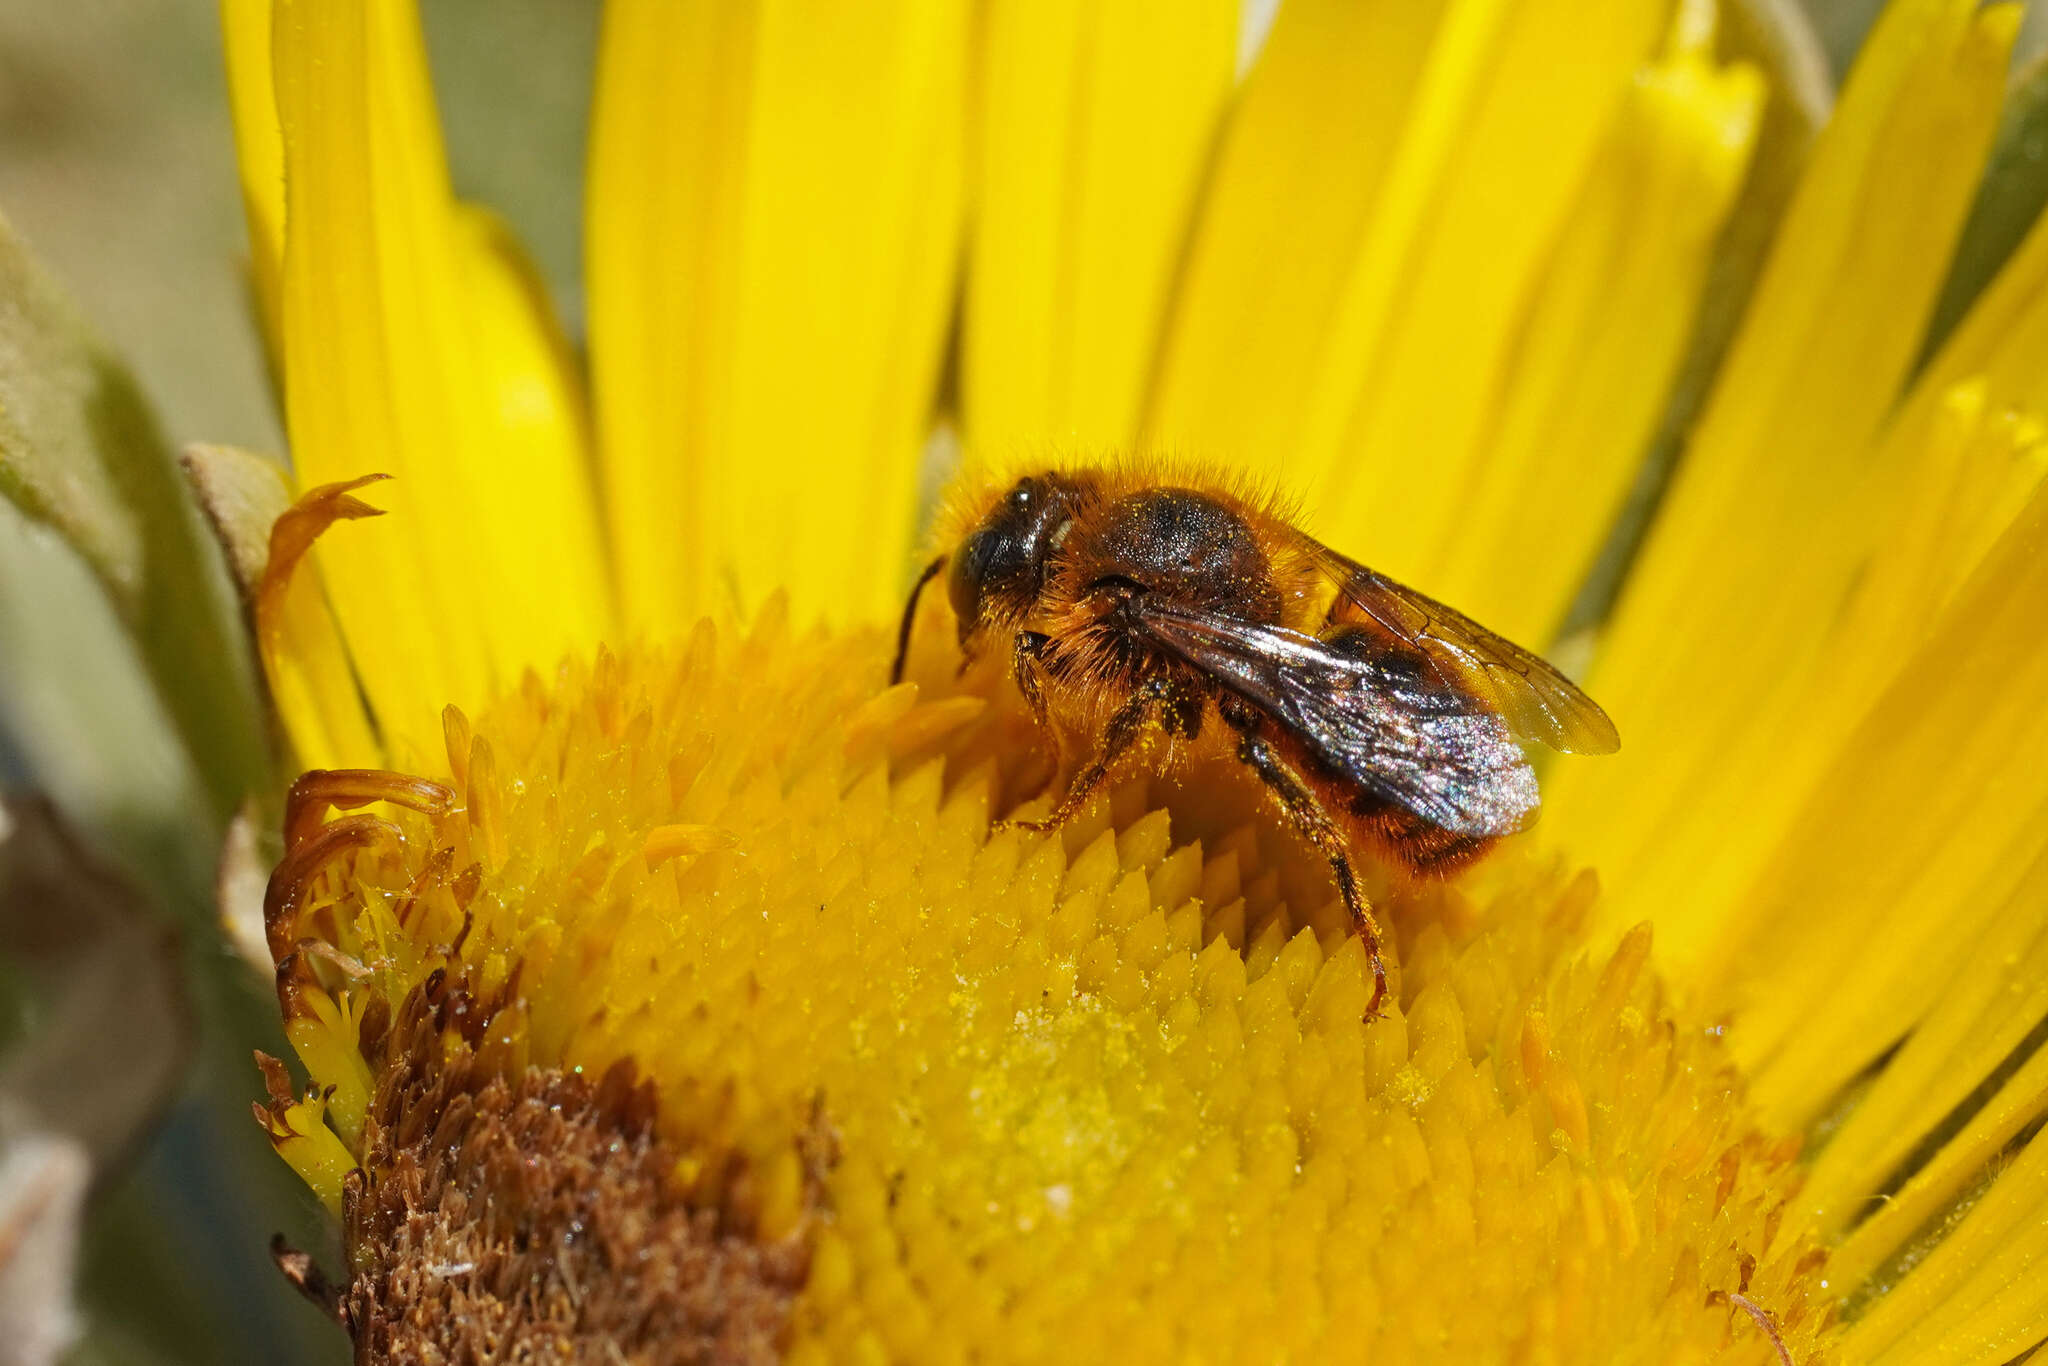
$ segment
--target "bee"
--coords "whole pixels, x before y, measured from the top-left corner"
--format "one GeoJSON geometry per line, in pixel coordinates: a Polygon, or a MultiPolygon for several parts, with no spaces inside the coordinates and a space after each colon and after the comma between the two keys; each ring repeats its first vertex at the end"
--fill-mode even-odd
{"type": "Polygon", "coordinates": [[[1086,468],[1041,472],[961,500],[905,607],[891,679],[901,681],[922,591],[945,572],[964,670],[986,650],[1005,649],[1014,684],[1051,746],[1065,789],[1044,819],[1011,823],[1051,831],[1073,819],[1099,790],[1158,749],[1166,770],[1207,750],[1234,755],[1327,862],[1375,977],[1369,1019],[1387,992],[1381,933],[1353,863],[1360,850],[1374,850],[1414,876],[1451,873],[1535,820],[1540,796],[1523,741],[1581,755],[1614,752],[1618,733],[1602,709],[1549,664],[1449,608],[1319,543],[1262,499],[1215,478],[1152,475],[1140,469],[1086,468]]]}

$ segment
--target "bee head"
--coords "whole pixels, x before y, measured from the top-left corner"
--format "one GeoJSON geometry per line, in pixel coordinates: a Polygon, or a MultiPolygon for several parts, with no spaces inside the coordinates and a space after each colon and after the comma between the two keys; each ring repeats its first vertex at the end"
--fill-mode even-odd
{"type": "Polygon", "coordinates": [[[991,616],[1022,617],[1045,587],[1047,562],[1073,519],[1067,490],[1051,478],[1035,476],[1022,479],[1005,494],[966,538],[952,561],[948,587],[963,643],[991,616]]]}

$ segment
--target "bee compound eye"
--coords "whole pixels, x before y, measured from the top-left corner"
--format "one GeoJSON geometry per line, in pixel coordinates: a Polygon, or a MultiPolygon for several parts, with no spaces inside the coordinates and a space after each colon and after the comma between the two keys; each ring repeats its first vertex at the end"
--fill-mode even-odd
{"type": "Polygon", "coordinates": [[[948,582],[949,598],[963,631],[970,628],[980,617],[980,602],[989,567],[997,548],[997,536],[992,530],[984,529],[969,536],[954,559],[948,582]]]}

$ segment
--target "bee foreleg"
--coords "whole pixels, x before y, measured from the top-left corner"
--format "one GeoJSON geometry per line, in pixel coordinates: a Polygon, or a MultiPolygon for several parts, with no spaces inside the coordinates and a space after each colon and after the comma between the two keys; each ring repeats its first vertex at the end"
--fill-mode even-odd
{"type": "Polygon", "coordinates": [[[1203,696],[1173,677],[1155,677],[1137,685],[1129,701],[1114,713],[1105,727],[1094,759],[1076,774],[1052,812],[1039,821],[997,821],[997,828],[1013,827],[1038,832],[1054,831],[1072,820],[1116,771],[1124,758],[1154,729],[1170,737],[1192,739],[1199,733],[1203,711],[1203,696]]]}
{"type": "Polygon", "coordinates": [[[1252,727],[1232,721],[1240,731],[1238,759],[1251,769],[1281,804],[1296,827],[1326,859],[1355,929],[1365,948],[1375,985],[1364,1016],[1368,1021],[1377,1017],[1388,986],[1382,951],[1383,934],[1362,891],[1342,834],[1307,784],[1285,762],[1275,748],[1252,727]]]}
{"type": "Polygon", "coordinates": [[[1050,731],[1047,707],[1038,670],[1042,651],[1049,639],[1045,634],[1033,631],[1018,631],[1013,639],[1012,666],[1015,684],[1041,730],[1050,731]]]}
{"type": "Polygon", "coordinates": [[[1049,752],[1050,771],[1046,780],[1046,789],[1058,783],[1067,766],[1061,730],[1051,724],[1041,676],[1042,652],[1050,638],[1040,632],[1020,630],[1013,636],[1011,661],[1013,680],[1036,725],[1036,732],[1044,741],[1049,752]]]}

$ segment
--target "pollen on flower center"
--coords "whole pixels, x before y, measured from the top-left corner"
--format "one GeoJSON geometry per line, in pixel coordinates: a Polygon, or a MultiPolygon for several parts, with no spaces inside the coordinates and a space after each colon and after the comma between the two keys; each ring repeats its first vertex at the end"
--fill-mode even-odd
{"type": "MultiPolygon", "coordinates": [[[[1061,837],[990,831],[989,815],[1020,783],[1011,717],[971,696],[922,701],[914,684],[881,692],[882,644],[870,634],[792,636],[773,608],[742,638],[701,626],[684,644],[569,665],[469,721],[449,714],[449,770],[424,783],[339,778],[324,797],[373,811],[300,827],[273,887],[273,936],[291,1036],[317,1092],[267,1112],[279,1148],[328,1199],[368,1210],[397,1178],[386,1133],[471,1128],[486,1089],[503,1105],[632,1067],[652,1108],[647,1139],[668,1161],[664,1196],[766,1249],[796,1248],[801,1287],[772,1301],[778,1348],[789,1361],[1778,1360],[1765,1320],[1802,1359],[1828,1320],[1816,1253],[1774,1241],[1793,1153],[1746,1130],[1735,1077],[1712,1040],[1673,1022],[1638,931],[1604,962],[1583,957],[1580,932],[1596,883],[1507,850],[1460,885],[1395,894],[1384,903],[1400,961],[1398,1005],[1367,1025],[1364,959],[1309,857],[1242,792],[1136,783],[1061,837]],[[462,1073],[463,1084],[393,1089],[399,1054],[462,1073]],[[394,1020],[433,1021],[439,1051],[387,1047],[394,1020]],[[444,1005],[455,980],[475,1011],[444,1005]]],[[[601,1331],[533,1283],[589,1268],[567,1256],[527,1260],[530,1317],[504,1316],[500,1344],[601,1331]]],[[[348,1275],[391,1275],[392,1247],[357,1238],[348,1275]]],[[[464,1181],[468,1148],[450,1140],[439,1180],[464,1181]]],[[[654,1346],[623,1344],[626,1359],[671,1359],[654,1346]]]]}

